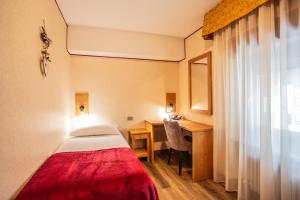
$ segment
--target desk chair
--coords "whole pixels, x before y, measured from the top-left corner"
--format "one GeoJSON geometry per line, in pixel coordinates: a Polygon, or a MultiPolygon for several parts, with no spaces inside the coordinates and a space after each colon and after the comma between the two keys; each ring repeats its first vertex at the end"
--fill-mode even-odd
{"type": "Polygon", "coordinates": [[[170,121],[164,120],[164,124],[165,130],[170,146],[169,152],[168,165],[169,165],[171,157],[173,151],[175,151],[179,153],[179,175],[181,175],[182,167],[182,162],[185,156],[188,156],[186,157],[187,159],[189,154],[188,154],[191,149],[192,144],[191,141],[187,141],[184,136],[180,127],[177,121],[170,121]]]}

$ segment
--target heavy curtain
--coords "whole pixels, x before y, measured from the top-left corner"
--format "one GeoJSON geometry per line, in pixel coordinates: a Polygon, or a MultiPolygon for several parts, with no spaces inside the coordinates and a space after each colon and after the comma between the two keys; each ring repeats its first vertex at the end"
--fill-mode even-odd
{"type": "Polygon", "coordinates": [[[202,35],[204,39],[208,39],[212,38],[214,32],[215,32],[221,29],[242,17],[248,14],[255,9],[265,3],[269,1],[270,0],[222,0],[218,5],[205,14],[203,24],[202,35]]]}
{"type": "Polygon", "coordinates": [[[300,0],[273,0],[257,9],[246,16],[214,34],[214,107],[215,113],[214,136],[214,181],[219,182],[225,182],[225,188],[229,191],[238,191],[238,199],[252,200],[257,199],[268,200],[285,199],[300,199],[300,0]]]}

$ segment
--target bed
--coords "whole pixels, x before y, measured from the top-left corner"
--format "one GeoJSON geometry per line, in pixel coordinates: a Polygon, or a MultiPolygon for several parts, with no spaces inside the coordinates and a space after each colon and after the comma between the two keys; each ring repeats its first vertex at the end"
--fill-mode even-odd
{"type": "Polygon", "coordinates": [[[16,199],[58,199],[67,200],[84,199],[119,200],[123,199],[138,200],[159,200],[158,195],[155,187],[152,181],[122,135],[117,131],[106,131],[106,134],[92,135],[94,134],[85,134],[67,139],[58,149],[55,153],[48,158],[36,172],[18,195],[16,199]]]}

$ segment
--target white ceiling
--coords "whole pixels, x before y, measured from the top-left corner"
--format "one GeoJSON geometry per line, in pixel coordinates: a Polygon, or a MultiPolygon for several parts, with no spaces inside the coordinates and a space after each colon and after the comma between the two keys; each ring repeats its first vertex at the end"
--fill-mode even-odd
{"type": "Polygon", "coordinates": [[[75,25],[89,26],[114,29],[150,33],[167,35],[181,37],[186,37],[201,26],[204,14],[220,2],[220,0],[56,0],[68,24],[75,25]]]}

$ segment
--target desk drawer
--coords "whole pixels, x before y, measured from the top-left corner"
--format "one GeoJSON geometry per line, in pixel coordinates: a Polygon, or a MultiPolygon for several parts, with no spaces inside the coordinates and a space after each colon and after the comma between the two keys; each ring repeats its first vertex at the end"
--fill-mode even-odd
{"type": "Polygon", "coordinates": [[[136,140],[141,139],[148,139],[148,134],[144,133],[146,134],[143,134],[131,135],[132,139],[136,140]]]}

